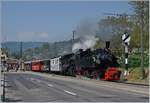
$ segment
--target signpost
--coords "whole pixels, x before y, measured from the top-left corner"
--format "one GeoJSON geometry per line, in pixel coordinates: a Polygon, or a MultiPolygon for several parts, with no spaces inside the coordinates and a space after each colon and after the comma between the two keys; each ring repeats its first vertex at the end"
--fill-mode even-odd
{"type": "Polygon", "coordinates": [[[126,31],[122,36],[122,40],[124,44],[125,50],[125,69],[124,74],[125,80],[126,78],[129,74],[128,69],[128,48],[130,40],[130,38],[129,33],[128,35],[126,31]]]}

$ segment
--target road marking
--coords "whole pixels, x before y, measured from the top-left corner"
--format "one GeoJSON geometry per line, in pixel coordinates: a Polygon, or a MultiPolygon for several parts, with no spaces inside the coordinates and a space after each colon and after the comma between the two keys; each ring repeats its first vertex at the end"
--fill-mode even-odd
{"type": "Polygon", "coordinates": [[[49,87],[53,87],[53,85],[52,84],[48,84],[49,87]]]}
{"type": "Polygon", "coordinates": [[[63,91],[69,94],[74,95],[74,96],[78,94],[65,90],[63,91]]]}
{"type": "Polygon", "coordinates": [[[31,78],[30,77],[31,81],[35,81],[40,83],[42,81],[34,78],[31,78]]]}
{"type": "Polygon", "coordinates": [[[41,82],[41,80],[36,79],[37,82],[41,82]]]}
{"type": "Polygon", "coordinates": [[[31,81],[35,81],[37,79],[31,78],[30,79],[31,81]]]}

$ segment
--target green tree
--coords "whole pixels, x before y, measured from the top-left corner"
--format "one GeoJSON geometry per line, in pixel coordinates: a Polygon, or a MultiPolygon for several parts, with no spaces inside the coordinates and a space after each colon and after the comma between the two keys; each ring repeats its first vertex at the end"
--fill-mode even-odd
{"type": "Polygon", "coordinates": [[[102,40],[99,38],[96,42],[94,46],[95,50],[96,49],[103,47],[101,46],[102,44],[102,40]]]}
{"type": "Polygon", "coordinates": [[[27,49],[24,53],[23,58],[26,60],[31,60],[33,57],[33,53],[34,53],[33,49],[27,49]]]}
{"type": "Polygon", "coordinates": [[[134,40],[131,40],[132,42],[135,46],[140,48],[140,31],[141,33],[140,29],[141,31],[140,25],[141,27],[141,20],[143,19],[144,23],[144,29],[143,27],[144,33],[144,38],[143,36],[144,40],[144,45],[145,49],[148,49],[149,45],[149,1],[133,1],[129,2],[130,6],[131,4],[134,10],[134,14],[132,18],[133,18],[132,22],[134,23],[132,34],[132,39],[134,40]],[[141,14],[143,14],[143,18],[142,18],[141,14]]]}
{"type": "Polygon", "coordinates": [[[128,33],[131,34],[131,30],[127,29],[132,27],[132,21],[131,23],[130,18],[128,18],[127,14],[122,14],[124,15],[116,16],[108,16],[107,18],[103,19],[99,22],[99,28],[102,29],[102,33],[103,35],[108,34],[106,35],[110,37],[109,39],[111,43],[111,48],[117,50],[119,50],[120,52],[122,45],[122,41],[121,36],[122,36],[124,32],[128,30],[128,33]]]}
{"type": "Polygon", "coordinates": [[[19,59],[20,57],[20,56],[19,52],[13,52],[12,54],[11,52],[11,57],[15,59],[19,59]]]}

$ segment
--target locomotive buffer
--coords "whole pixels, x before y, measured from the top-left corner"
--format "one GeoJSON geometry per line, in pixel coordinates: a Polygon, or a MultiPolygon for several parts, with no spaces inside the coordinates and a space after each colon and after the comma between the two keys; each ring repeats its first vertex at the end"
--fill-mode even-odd
{"type": "Polygon", "coordinates": [[[125,48],[125,68],[124,75],[125,79],[129,74],[128,69],[128,48],[130,40],[130,38],[129,33],[128,35],[126,31],[122,36],[122,40],[125,48]]]}

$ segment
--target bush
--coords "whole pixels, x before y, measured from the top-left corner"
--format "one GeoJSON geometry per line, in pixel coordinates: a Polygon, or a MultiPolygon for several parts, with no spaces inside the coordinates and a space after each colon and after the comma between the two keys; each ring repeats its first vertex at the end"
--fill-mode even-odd
{"type": "MultiPolygon", "coordinates": [[[[131,68],[140,67],[141,63],[141,54],[139,53],[133,53],[135,54],[130,54],[128,58],[128,67],[131,68]]],[[[144,54],[144,67],[148,67],[149,65],[149,58],[148,54],[144,54]]],[[[123,67],[124,63],[124,57],[122,57],[118,59],[119,67],[123,67]]]]}
{"type": "MultiPolygon", "coordinates": [[[[129,60],[128,58],[129,63],[128,61],[129,67],[140,67],[141,63],[141,54],[137,53],[129,55],[129,60]]],[[[149,56],[146,54],[144,54],[144,67],[148,67],[149,65],[149,56]]]]}

